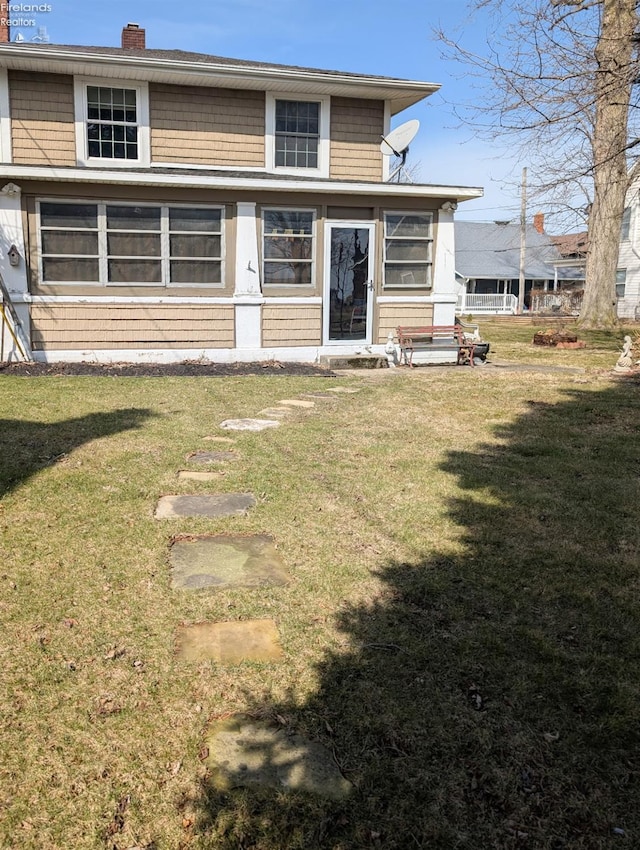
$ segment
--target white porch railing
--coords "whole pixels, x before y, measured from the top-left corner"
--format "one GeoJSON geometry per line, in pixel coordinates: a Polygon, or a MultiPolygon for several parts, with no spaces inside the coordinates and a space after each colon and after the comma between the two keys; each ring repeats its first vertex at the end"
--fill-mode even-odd
{"type": "Polygon", "coordinates": [[[518,302],[516,295],[510,294],[472,294],[463,292],[459,294],[457,308],[458,312],[464,314],[479,314],[483,313],[490,314],[517,314],[518,302]]]}

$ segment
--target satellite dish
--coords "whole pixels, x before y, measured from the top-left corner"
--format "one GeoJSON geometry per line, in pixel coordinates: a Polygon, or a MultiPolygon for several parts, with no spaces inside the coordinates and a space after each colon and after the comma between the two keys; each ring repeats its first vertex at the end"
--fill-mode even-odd
{"type": "MultiPolygon", "coordinates": [[[[386,136],[382,136],[382,142],[380,146],[380,150],[384,156],[395,156],[400,158],[401,162],[388,177],[388,182],[392,181],[395,176],[398,175],[398,183],[400,180],[400,175],[404,168],[410,143],[413,141],[419,129],[419,122],[416,118],[404,123],[392,131],[386,136]]],[[[411,182],[406,171],[405,173],[406,178],[411,182]]]]}
{"type": "Polygon", "coordinates": [[[387,136],[382,136],[383,140],[380,146],[380,149],[383,155],[388,156],[394,155],[401,156],[408,150],[409,145],[415,137],[419,129],[420,124],[417,118],[404,123],[390,132],[387,136]]]}

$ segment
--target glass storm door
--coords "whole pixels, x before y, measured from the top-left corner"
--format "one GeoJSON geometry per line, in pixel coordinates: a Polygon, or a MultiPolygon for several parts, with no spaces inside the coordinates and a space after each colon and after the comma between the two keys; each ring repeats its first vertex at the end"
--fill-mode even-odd
{"type": "Polygon", "coordinates": [[[324,343],[350,342],[371,342],[372,324],[374,246],[374,224],[366,222],[334,222],[326,224],[325,235],[325,288],[324,311],[324,343]]]}

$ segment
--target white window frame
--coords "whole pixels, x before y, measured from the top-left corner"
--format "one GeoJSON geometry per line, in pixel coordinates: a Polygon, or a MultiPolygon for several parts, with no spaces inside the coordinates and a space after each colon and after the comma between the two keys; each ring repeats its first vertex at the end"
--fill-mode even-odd
{"type": "Polygon", "coordinates": [[[273,173],[306,176],[329,177],[330,135],[330,96],[309,96],[301,93],[266,92],[265,131],[265,160],[266,170],[273,173]],[[320,120],[318,150],[318,168],[298,168],[275,165],[275,121],[276,101],[288,101],[318,103],[320,107],[320,120]]]}
{"type": "Polygon", "coordinates": [[[294,291],[310,291],[316,289],[316,282],[315,278],[316,272],[317,232],[317,209],[308,207],[280,206],[269,205],[261,208],[261,238],[260,242],[261,260],[261,274],[264,290],[288,288],[294,291]],[[312,247],[310,264],[311,268],[311,284],[274,284],[266,283],[265,268],[265,236],[270,235],[265,233],[265,213],[273,211],[278,212],[312,213],[311,235],[312,247]]]}
{"type": "Polygon", "coordinates": [[[78,166],[98,166],[114,168],[149,167],[150,161],[149,85],[144,82],[115,79],[107,79],[74,77],[74,86],[76,152],[78,166]],[[88,151],[87,127],[88,118],[87,90],[88,86],[123,89],[132,89],[136,91],[136,101],[138,136],[138,159],[128,159],[97,157],[90,157],[88,151]]]}
{"type": "Polygon", "coordinates": [[[626,268],[616,268],[616,280],[615,284],[616,288],[616,298],[619,300],[623,300],[626,296],[627,270],[626,268]],[[619,287],[623,288],[622,289],[622,294],[619,294],[619,287]]]}
{"type": "Polygon", "coordinates": [[[8,73],[6,68],[0,68],[0,162],[9,164],[12,160],[12,146],[11,129],[10,106],[9,90],[8,73]]]}
{"type": "MultiPolygon", "coordinates": [[[[103,201],[80,199],[62,199],[58,197],[37,198],[36,209],[38,252],[38,278],[41,286],[97,287],[95,288],[117,287],[178,289],[182,288],[225,289],[225,255],[226,251],[225,234],[225,206],[218,204],[158,203],[148,202],[139,203],[114,199],[103,201]],[[41,216],[40,207],[41,203],[76,204],[88,204],[97,206],[98,259],[99,281],[44,281],[41,216]],[[160,236],[161,251],[158,258],[161,264],[161,282],[109,282],[108,277],[108,264],[106,206],[123,206],[160,208],[161,231],[160,236]],[[218,209],[221,214],[221,279],[219,283],[175,283],[170,281],[170,263],[172,258],[170,252],[169,209],[195,209],[218,209]]],[[[87,255],[68,255],[66,256],[82,258],[87,255]]],[[[72,232],[77,228],[66,228],[72,232]]],[[[173,259],[189,259],[173,257],[173,259]]],[[[183,231],[188,234],[193,231],[183,231]]]]}
{"type": "MultiPolygon", "coordinates": [[[[434,224],[434,215],[432,211],[410,210],[384,210],[382,234],[383,246],[383,260],[382,265],[384,290],[396,290],[411,289],[429,291],[433,291],[434,261],[434,238],[433,234],[434,224]],[[430,244],[429,261],[423,264],[428,266],[427,284],[418,283],[408,284],[387,284],[386,277],[387,262],[396,263],[403,261],[387,260],[387,216],[406,216],[428,217],[430,221],[430,232],[428,237],[390,237],[400,240],[404,239],[409,240],[422,239],[430,244]]],[[[421,264],[423,261],[406,261],[407,265],[414,264],[421,264]]]]}

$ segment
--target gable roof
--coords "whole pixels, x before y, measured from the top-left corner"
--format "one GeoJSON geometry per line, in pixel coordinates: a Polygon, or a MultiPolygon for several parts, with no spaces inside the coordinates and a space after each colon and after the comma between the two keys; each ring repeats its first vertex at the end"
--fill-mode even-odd
{"type": "Polygon", "coordinates": [[[422,100],[439,89],[440,84],[382,76],[252,61],[177,50],[140,49],[94,46],[47,44],[8,43],[0,45],[0,67],[54,73],[109,77],[135,80],[246,89],[295,92],[322,95],[336,95],[389,101],[392,115],[422,100]]]}
{"type": "MultiPolygon", "coordinates": [[[[520,258],[520,223],[502,222],[473,222],[455,221],[456,271],[467,278],[502,279],[515,279],[519,278],[520,258]]],[[[560,259],[560,253],[547,234],[538,232],[533,225],[526,225],[525,279],[554,279],[553,262],[560,259]]]]}

